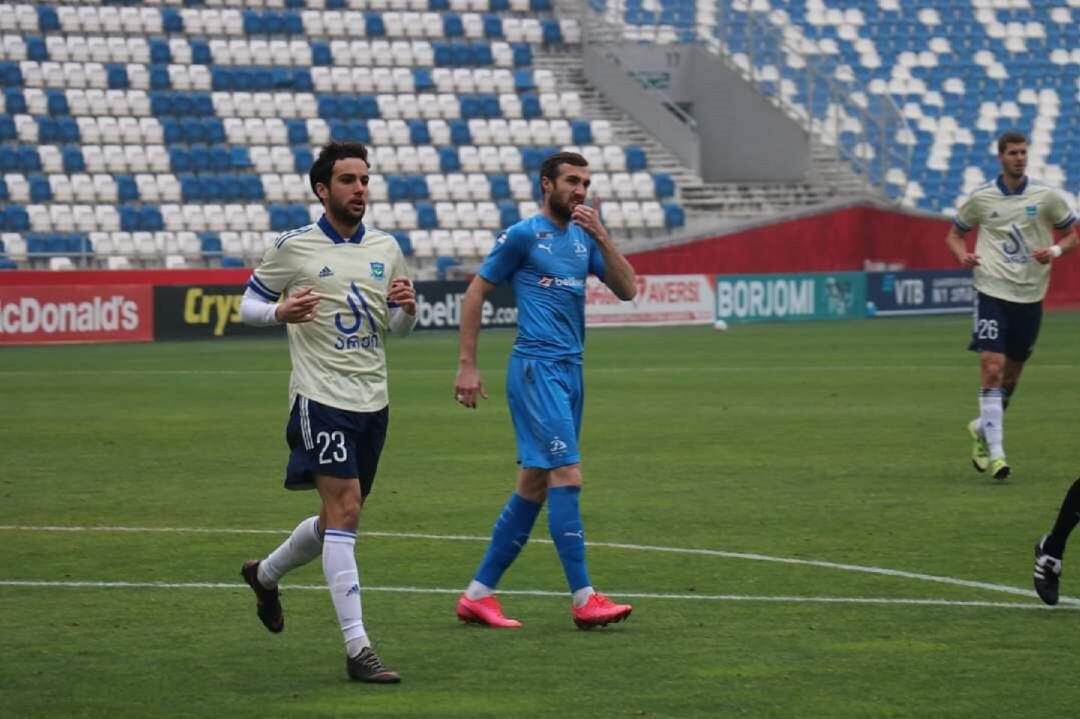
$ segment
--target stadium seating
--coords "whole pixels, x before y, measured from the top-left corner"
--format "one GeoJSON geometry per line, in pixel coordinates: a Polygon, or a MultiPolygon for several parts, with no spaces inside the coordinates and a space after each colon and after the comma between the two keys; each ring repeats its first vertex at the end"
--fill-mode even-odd
{"type": "Polygon", "coordinates": [[[257,261],[273,233],[308,222],[319,214],[305,176],[319,145],[332,138],[360,140],[373,146],[372,224],[395,233],[404,248],[420,257],[446,255],[476,259],[504,223],[533,211],[539,198],[535,173],[544,155],[562,148],[575,148],[590,158],[598,187],[618,187],[627,230],[645,233],[670,227],[680,216],[656,208],[678,196],[670,175],[651,172],[643,149],[618,144],[607,120],[584,118],[581,97],[560,86],[553,71],[536,64],[542,50],[581,42],[577,18],[557,18],[547,0],[368,0],[262,3],[241,2],[123,5],[86,0],[81,3],[0,3],[0,232],[5,240],[3,262],[43,264],[49,258],[66,257],[78,265],[118,266],[257,261]],[[610,173],[632,173],[632,183],[611,183],[610,173]]]}
{"type": "MultiPolygon", "coordinates": [[[[1030,135],[1029,174],[1069,190],[1080,180],[1080,126],[1060,110],[1076,105],[1080,72],[1080,42],[1072,31],[1077,21],[1077,1],[1051,3],[1022,0],[944,0],[931,4],[900,0],[589,0],[589,5],[610,21],[620,24],[626,37],[635,41],[702,43],[728,56],[747,73],[805,115],[809,95],[798,65],[809,61],[864,104],[867,98],[891,98],[908,122],[908,129],[888,139],[911,153],[910,171],[885,169],[885,178],[906,204],[950,215],[966,193],[997,174],[994,139],[1005,130],[1018,128],[1030,135]],[[800,59],[776,46],[777,35],[802,54],[800,59]]],[[[857,119],[847,118],[836,142],[850,142],[861,128],[857,119]]],[[[815,98],[814,117],[821,117],[826,109],[815,98]]]]}

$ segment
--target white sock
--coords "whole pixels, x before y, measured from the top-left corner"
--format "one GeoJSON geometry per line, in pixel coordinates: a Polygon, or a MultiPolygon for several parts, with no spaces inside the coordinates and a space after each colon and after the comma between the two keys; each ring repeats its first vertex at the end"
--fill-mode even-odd
{"type": "Polygon", "coordinates": [[[479,582],[474,579],[470,583],[465,591],[466,598],[473,601],[482,599],[493,595],[494,593],[493,589],[484,584],[479,582]]]}
{"type": "Polygon", "coordinates": [[[336,529],[327,529],[324,534],[322,557],[323,569],[345,642],[348,650],[361,645],[366,646],[366,633],[363,622],[361,600],[357,566],[354,553],[355,532],[336,529]]]}
{"type": "Polygon", "coordinates": [[[1004,456],[1003,441],[1003,414],[1002,395],[1000,389],[993,388],[991,389],[981,389],[979,395],[980,416],[982,431],[988,445],[991,459],[1004,456]]]}
{"type": "Polygon", "coordinates": [[[572,596],[573,607],[580,608],[586,604],[590,596],[596,593],[592,586],[586,586],[575,591],[572,596]]]}
{"type": "Polygon", "coordinates": [[[302,521],[294,530],[290,536],[258,565],[258,581],[266,588],[276,587],[282,577],[290,571],[311,561],[322,554],[323,541],[318,529],[318,516],[313,516],[302,521]]]}

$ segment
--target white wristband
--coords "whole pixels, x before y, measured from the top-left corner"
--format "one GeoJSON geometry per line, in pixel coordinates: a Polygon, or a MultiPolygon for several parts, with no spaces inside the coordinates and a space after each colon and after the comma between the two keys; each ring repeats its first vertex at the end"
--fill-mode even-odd
{"type": "Polygon", "coordinates": [[[1062,256],[1063,252],[1062,248],[1057,244],[1052,244],[1049,249],[1050,253],[1054,258],[1058,258],[1062,256]]]}

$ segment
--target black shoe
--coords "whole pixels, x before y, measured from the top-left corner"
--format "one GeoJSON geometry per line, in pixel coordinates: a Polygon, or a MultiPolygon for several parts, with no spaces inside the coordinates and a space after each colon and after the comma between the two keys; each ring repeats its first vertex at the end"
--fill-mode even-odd
{"type": "Polygon", "coordinates": [[[258,579],[257,573],[260,562],[255,560],[249,560],[242,565],[241,575],[254,592],[257,599],[257,615],[268,630],[274,633],[280,633],[284,627],[284,620],[283,611],[280,601],[278,588],[268,589],[262,586],[258,579]]]}
{"type": "Polygon", "coordinates": [[[1043,547],[1046,538],[1045,536],[1035,544],[1034,586],[1041,600],[1048,605],[1056,605],[1059,600],[1059,580],[1062,569],[1062,561],[1044,552],[1043,547]]]}
{"type": "Polygon", "coordinates": [[[399,683],[401,679],[400,675],[384,665],[371,647],[365,647],[356,657],[347,657],[346,667],[348,675],[354,680],[371,683],[399,683]]]}

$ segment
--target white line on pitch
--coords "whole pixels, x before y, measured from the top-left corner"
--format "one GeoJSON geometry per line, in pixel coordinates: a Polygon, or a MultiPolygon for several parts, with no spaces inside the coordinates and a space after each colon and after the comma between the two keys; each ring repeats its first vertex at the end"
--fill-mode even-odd
{"type": "MultiPolygon", "coordinates": [[[[994,608],[1032,610],[1052,610],[1048,606],[1032,603],[975,601],[919,598],[774,596],[715,594],[683,594],[613,591],[610,595],[628,599],[684,600],[771,603],[815,603],[869,605],[891,605],[994,608]]],[[[7,580],[0,580],[0,587],[96,589],[247,589],[247,585],[239,583],[200,582],[171,583],[167,582],[82,581],[7,580]]],[[[364,586],[364,592],[455,595],[460,594],[461,588],[392,587],[364,586]]],[[[500,595],[509,595],[566,598],[567,592],[541,590],[500,590],[500,595]]],[[[282,590],[327,591],[325,585],[283,585],[282,590]]],[[[1061,609],[1078,610],[1078,606],[1068,606],[1061,609]]]]}
{"type": "MultiPolygon", "coordinates": [[[[960,365],[910,365],[792,365],[726,366],[676,367],[594,367],[585,369],[585,374],[632,373],[692,373],[713,374],[736,373],[770,373],[780,370],[806,371],[832,374],[837,372],[858,371],[904,371],[918,369],[948,371],[961,369],[960,365]]],[[[0,370],[0,376],[59,376],[146,375],[150,376],[165,375],[217,376],[284,375],[290,372],[289,368],[273,369],[186,369],[180,368],[158,369],[102,369],[92,370],[76,369],[6,370],[0,370]]],[[[391,370],[389,374],[428,375],[447,375],[447,369],[420,369],[400,368],[391,370]]],[[[1074,365],[1062,364],[1040,364],[1040,369],[1074,369],[1074,365]]]]}
{"type": "MultiPolygon", "coordinates": [[[[978,589],[1027,597],[1035,596],[1034,591],[999,584],[871,566],[847,564],[827,561],[772,556],[763,554],[696,548],[688,548],[590,541],[587,546],[640,551],[695,555],[814,567],[894,577],[978,589]]],[[[104,526],[42,526],[0,525],[0,531],[82,532],[172,533],[195,534],[261,534],[288,535],[290,530],[228,528],[163,528],[104,526]]],[[[465,535],[447,535],[405,532],[361,531],[361,536],[452,541],[488,542],[489,537],[465,535]]],[[[1080,605],[1080,600],[1064,596],[1059,599],[1062,604],[1080,605]]],[[[530,540],[537,543],[550,544],[552,540],[538,539],[530,540]]]]}

